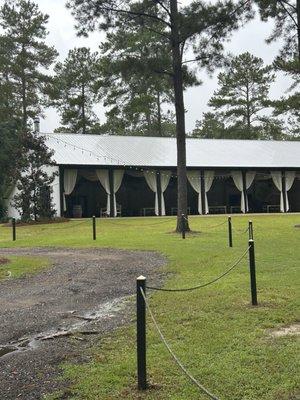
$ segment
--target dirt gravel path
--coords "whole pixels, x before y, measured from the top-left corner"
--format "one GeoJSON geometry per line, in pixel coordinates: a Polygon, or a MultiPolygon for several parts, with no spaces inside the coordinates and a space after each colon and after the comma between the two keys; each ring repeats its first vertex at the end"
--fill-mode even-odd
{"type": "Polygon", "coordinates": [[[61,372],[59,364],[67,359],[80,362],[87,357],[87,350],[106,332],[126,322],[132,310],[133,302],[129,300],[129,296],[134,294],[136,277],[141,274],[150,278],[152,283],[159,284],[162,279],[161,267],[166,261],[163,256],[153,252],[127,251],[108,249],[78,249],[44,248],[20,249],[0,249],[0,256],[17,255],[44,256],[51,260],[53,266],[36,275],[13,280],[0,281],[0,384],[1,400],[35,400],[42,399],[44,395],[64,387],[65,383],[56,379],[61,372]],[[91,335],[74,334],[70,337],[61,337],[50,340],[41,340],[48,335],[68,331],[81,332],[93,331],[98,333],[91,335]]]}

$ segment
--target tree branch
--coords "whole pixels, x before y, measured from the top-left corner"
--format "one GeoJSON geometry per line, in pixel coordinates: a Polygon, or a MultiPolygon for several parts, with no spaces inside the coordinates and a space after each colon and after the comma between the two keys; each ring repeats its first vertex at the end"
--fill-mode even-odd
{"type": "Polygon", "coordinates": [[[160,5],[167,13],[170,17],[171,15],[171,14],[169,10],[161,1],[157,0],[156,3],[160,5]]]}
{"type": "Polygon", "coordinates": [[[296,11],[297,11],[297,8],[293,5],[288,2],[289,1],[283,0],[279,0],[281,1],[292,8],[296,11]]]}
{"type": "Polygon", "coordinates": [[[290,12],[285,6],[283,3],[284,3],[283,0],[279,0],[279,2],[282,7],[286,12],[292,20],[294,23],[296,27],[298,27],[298,23],[295,19],[294,17],[290,12]]]}
{"type": "Polygon", "coordinates": [[[171,24],[163,19],[153,14],[148,14],[144,12],[136,12],[129,10],[120,9],[111,7],[102,6],[101,9],[110,12],[121,13],[138,17],[143,17],[153,19],[159,21],[163,23],[169,27],[171,27],[171,24]]]}

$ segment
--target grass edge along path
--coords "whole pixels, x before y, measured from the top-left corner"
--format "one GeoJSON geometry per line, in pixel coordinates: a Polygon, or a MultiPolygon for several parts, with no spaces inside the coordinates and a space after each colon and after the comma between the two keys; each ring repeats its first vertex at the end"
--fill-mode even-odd
{"type": "MultiPolygon", "coordinates": [[[[150,305],[164,334],[175,352],[189,370],[201,383],[222,400],[295,400],[300,393],[297,378],[300,369],[297,354],[299,343],[295,337],[273,338],[268,334],[269,330],[293,323],[297,318],[298,307],[297,282],[299,275],[298,261],[300,257],[300,231],[293,227],[299,220],[299,215],[250,217],[254,223],[257,265],[258,296],[259,306],[255,308],[250,306],[249,275],[247,259],[241,266],[215,285],[190,293],[159,293],[148,295],[150,305]]],[[[150,219],[136,220],[98,221],[98,234],[96,244],[91,241],[91,227],[89,222],[75,229],[60,231],[51,226],[42,233],[23,227],[24,238],[12,246],[97,246],[159,251],[167,256],[170,261],[165,271],[172,272],[166,282],[166,287],[186,286],[211,279],[224,271],[247,246],[247,234],[234,234],[234,249],[227,248],[226,224],[214,230],[208,227],[222,221],[225,217],[205,218],[191,218],[191,227],[202,234],[190,236],[185,240],[170,233],[174,227],[174,221],[149,226],[150,219]]],[[[136,391],[136,377],[135,328],[134,322],[101,339],[99,346],[91,351],[90,362],[78,365],[66,362],[63,375],[72,381],[69,398],[90,400],[107,399],[203,399],[207,398],[188,382],[173,363],[148,319],[148,354],[148,369],[150,388],[145,394],[136,391]]],[[[241,230],[245,227],[248,219],[244,217],[234,217],[234,227],[241,230]]],[[[0,246],[11,246],[9,239],[0,240],[0,246]]],[[[153,224],[160,219],[153,219],[153,224]]]]}
{"type": "MultiPolygon", "coordinates": [[[[19,256],[13,256],[9,255],[4,257],[9,261],[0,265],[0,281],[7,279],[11,279],[22,278],[22,277],[38,273],[44,269],[50,267],[50,262],[45,258],[41,257],[19,256]]],[[[0,256],[1,254],[1,247],[0,249],[0,256]]]]}

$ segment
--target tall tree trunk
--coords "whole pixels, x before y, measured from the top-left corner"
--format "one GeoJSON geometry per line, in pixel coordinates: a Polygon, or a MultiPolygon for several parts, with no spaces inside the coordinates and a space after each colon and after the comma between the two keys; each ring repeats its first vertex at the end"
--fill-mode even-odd
{"type": "Polygon", "coordinates": [[[249,84],[247,84],[246,87],[246,120],[248,135],[248,139],[251,139],[251,124],[250,107],[249,90],[249,84]]]}
{"type": "Polygon", "coordinates": [[[86,134],[86,124],[85,107],[85,87],[83,83],[82,85],[82,133],[85,134],[86,134]]]}
{"type": "Polygon", "coordinates": [[[162,131],[162,123],[161,110],[161,106],[160,93],[158,89],[157,92],[157,118],[158,134],[160,137],[163,136],[162,131]]]}
{"type": "Polygon", "coordinates": [[[178,206],[177,223],[176,231],[180,232],[184,229],[189,230],[187,218],[183,223],[182,214],[187,217],[187,184],[186,161],[186,145],[185,122],[185,115],[183,91],[182,62],[180,48],[180,43],[178,21],[178,7],[177,0],[170,0],[171,28],[172,64],[173,62],[173,79],[176,115],[176,126],[177,148],[177,165],[178,187],[178,197],[177,202],[178,206]]]}
{"type": "Polygon", "coordinates": [[[296,4],[297,12],[297,29],[298,45],[298,58],[300,63],[300,0],[297,0],[296,4]]]}
{"type": "MultiPolygon", "coordinates": [[[[27,132],[27,124],[28,120],[27,111],[27,107],[26,88],[26,83],[25,68],[23,65],[23,60],[22,63],[21,82],[21,88],[22,108],[22,127],[25,133],[26,130],[27,132]]],[[[22,46],[21,55],[21,59],[24,60],[25,56],[25,48],[23,44],[22,46]]]]}

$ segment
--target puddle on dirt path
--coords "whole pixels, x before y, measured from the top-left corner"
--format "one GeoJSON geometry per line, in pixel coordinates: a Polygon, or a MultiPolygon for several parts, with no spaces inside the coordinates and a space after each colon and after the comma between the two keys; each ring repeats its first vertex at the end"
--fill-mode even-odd
{"type": "MultiPolygon", "coordinates": [[[[76,322],[71,323],[63,327],[54,328],[45,332],[40,333],[30,337],[24,337],[5,345],[0,345],[0,358],[15,353],[23,352],[37,348],[41,341],[49,340],[60,337],[67,337],[72,335],[81,334],[80,329],[90,323],[94,323],[106,318],[113,318],[117,312],[124,308],[130,297],[122,297],[102,304],[97,308],[91,311],[82,314],[71,311],[69,315],[70,318],[74,318],[76,322]],[[64,334],[65,332],[70,333],[70,335],[64,334]]],[[[98,333],[97,331],[94,332],[90,331],[89,334],[98,333]]],[[[62,314],[68,314],[67,312],[62,314]]]]}
{"type": "Polygon", "coordinates": [[[18,351],[18,348],[10,346],[1,346],[0,349],[0,357],[2,357],[8,354],[13,352],[18,351]]]}

